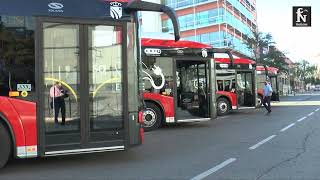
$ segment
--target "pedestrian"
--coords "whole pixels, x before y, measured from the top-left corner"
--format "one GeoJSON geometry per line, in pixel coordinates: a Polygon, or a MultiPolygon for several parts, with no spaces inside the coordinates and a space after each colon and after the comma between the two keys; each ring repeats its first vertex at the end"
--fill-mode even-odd
{"type": "Polygon", "coordinates": [[[65,125],[65,117],[66,115],[65,102],[64,98],[67,97],[63,88],[61,84],[57,82],[55,82],[53,86],[50,88],[51,106],[53,108],[54,112],[54,120],[55,124],[58,124],[58,118],[60,110],[61,110],[62,122],[62,123],[60,124],[65,125]]]}
{"type": "Polygon", "coordinates": [[[268,111],[267,114],[270,114],[272,112],[271,108],[271,104],[270,104],[272,93],[273,91],[271,86],[269,82],[267,81],[266,81],[264,86],[263,93],[263,104],[267,111],[268,111]]]}

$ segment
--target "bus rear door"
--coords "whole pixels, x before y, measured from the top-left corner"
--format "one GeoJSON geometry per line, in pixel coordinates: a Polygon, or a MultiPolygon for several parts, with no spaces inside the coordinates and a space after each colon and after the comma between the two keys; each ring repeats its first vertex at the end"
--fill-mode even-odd
{"type": "Polygon", "coordinates": [[[239,109],[243,108],[254,107],[256,106],[256,99],[255,80],[255,76],[254,72],[255,71],[237,70],[236,77],[237,94],[237,98],[239,109]]]}

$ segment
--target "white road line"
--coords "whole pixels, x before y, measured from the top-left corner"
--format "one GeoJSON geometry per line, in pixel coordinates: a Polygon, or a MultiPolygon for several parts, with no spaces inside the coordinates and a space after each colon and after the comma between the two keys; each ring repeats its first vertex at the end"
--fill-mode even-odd
{"type": "Polygon", "coordinates": [[[257,148],[263,144],[269,141],[275,137],[277,136],[275,135],[271,135],[273,136],[269,136],[269,137],[265,139],[250,147],[249,150],[253,150],[257,148]]]}
{"type": "Polygon", "coordinates": [[[212,174],[216,172],[226,166],[235,161],[236,161],[236,158],[231,158],[214,167],[196,176],[191,179],[192,180],[199,180],[203,179],[212,174]]]}
{"type": "Polygon", "coordinates": [[[295,123],[293,123],[280,130],[280,132],[283,132],[295,125],[295,123]]]}
{"type": "Polygon", "coordinates": [[[229,116],[221,116],[217,118],[215,119],[223,119],[231,117],[229,116]]]}
{"type": "Polygon", "coordinates": [[[320,110],[320,109],[319,108],[314,111],[316,112],[320,110]]]}
{"type": "Polygon", "coordinates": [[[306,119],[308,117],[303,117],[299,119],[298,118],[297,122],[300,122],[306,119]]]}
{"type": "Polygon", "coordinates": [[[312,116],[314,113],[315,112],[310,112],[312,113],[308,114],[308,116],[312,116]]]}

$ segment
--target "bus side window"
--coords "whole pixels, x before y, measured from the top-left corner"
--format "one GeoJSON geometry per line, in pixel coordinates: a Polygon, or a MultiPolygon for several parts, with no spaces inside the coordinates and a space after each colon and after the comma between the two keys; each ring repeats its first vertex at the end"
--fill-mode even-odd
{"type": "Polygon", "coordinates": [[[230,80],[225,80],[224,83],[224,91],[228,91],[229,93],[230,89],[230,80]]]}
{"type": "Polygon", "coordinates": [[[218,80],[217,82],[217,86],[218,88],[217,87],[218,91],[223,91],[223,80],[218,80]]]}

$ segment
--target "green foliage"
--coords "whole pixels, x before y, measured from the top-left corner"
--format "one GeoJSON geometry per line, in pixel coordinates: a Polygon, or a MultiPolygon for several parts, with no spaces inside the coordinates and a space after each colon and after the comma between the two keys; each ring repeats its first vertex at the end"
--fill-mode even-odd
{"type": "Polygon", "coordinates": [[[293,75],[293,76],[305,81],[305,84],[311,83],[314,84],[320,84],[320,79],[315,78],[317,70],[316,66],[311,64],[305,60],[300,60],[294,68],[290,69],[286,61],[286,57],[285,53],[276,48],[276,44],[273,39],[272,35],[268,33],[266,34],[261,32],[255,31],[252,38],[247,39],[246,44],[249,49],[253,51],[254,55],[254,59],[258,64],[270,66],[278,68],[281,71],[293,75]]]}
{"type": "Polygon", "coordinates": [[[254,53],[255,58],[254,59],[258,64],[270,66],[278,68],[279,70],[284,72],[288,72],[288,67],[286,62],[285,61],[286,58],[285,53],[277,49],[275,45],[276,45],[271,34],[269,33],[266,34],[261,32],[257,31],[253,32],[253,38],[249,38],[246,42],[247,47],[253,51],[254,53]]]}
{"type": "Polygon", "coordinates": [[[296,63],[297,65],[295,69],[295,75],[299,78],[305,81],[306,85],[308,83],[316,84],[317,81],[320,81],[314,77],[316,77],[317,69],[316,65],[311,64],[307,61],[305,60],[301,60],[297,63],[296,63]]]}

